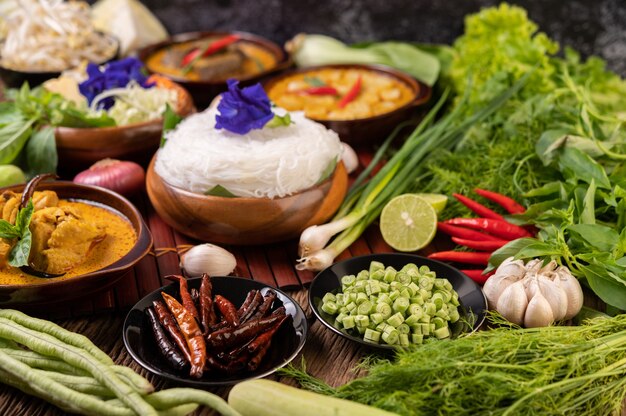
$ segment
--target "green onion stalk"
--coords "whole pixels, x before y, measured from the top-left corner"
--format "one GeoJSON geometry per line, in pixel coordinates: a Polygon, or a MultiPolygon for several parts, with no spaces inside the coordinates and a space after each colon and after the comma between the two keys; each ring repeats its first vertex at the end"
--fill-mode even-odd
{"type": "Polygon", "coordinates": [[[388,138],[377,152],[367,169],[357,178],[332,222],[319,226],[311,226],[302,232],[299,244],[299,259],[296,268],[300,270],[321,270],[331,265],[336,257],[344,250],[349,247],[378,216],[386,204],[395,196],[405,193],[423,172],[422,161],[435,151],[442,149],[453,149],[463,138],[468,129],[474,124],[484,119],[498,109],[524,86],[530,74],[529,72],[508,89],[496,97],[483,108],[467,118],[463,119],[464,106],[467,100],[467,92],[453,111],[436,121],[434,119],[448,98],[448,91],[446,91],[417,127],[411,133],[402,146],[385,165],[369,181],[365,182],[373,169],[385,154],[391,142],[398,134],[403,126],[399,126],[388,138]],[[329,245],[328,242],[337,234],[339,234],[329,245]]]}

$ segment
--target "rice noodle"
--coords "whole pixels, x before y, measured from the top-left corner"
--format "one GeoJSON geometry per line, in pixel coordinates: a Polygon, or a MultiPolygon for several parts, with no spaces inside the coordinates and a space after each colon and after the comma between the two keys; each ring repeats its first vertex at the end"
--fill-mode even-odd
{"type": "Polygon", "coordinates": [[[305,118],[302,112],[291,112],[292,125],[254,130],[245,135],[239,135],[215,128],[216,108],[209,108],[203,112],[190,116],[178,125],[176,129],[166,134],[167,142],[158,152],[155,167],[156,173],[170,184],[195,193],[204,193],[220,184],[236,196],[273,198],[286,196],[313,186],[320,180],[327,169],[340,158],[342,148],[337,134],[320,124],[305,118]]]}

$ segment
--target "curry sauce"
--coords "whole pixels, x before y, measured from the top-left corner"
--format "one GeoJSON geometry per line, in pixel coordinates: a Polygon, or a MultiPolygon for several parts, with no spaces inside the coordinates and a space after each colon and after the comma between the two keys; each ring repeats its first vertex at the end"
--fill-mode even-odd
{"type": "MultiPolygon", "coordinates": [[[[62,276],[52,280],[62,280],[71,278],[101,269],[114,263],[128,253],[137,241],[137,237],[134,228],[126,219],[110,210],[94,205],[82,202],[59,200],[58,207],[72,210],[79,213],[82,219],[99,227],[103,230],[104,236],[89,252],[84,261],[69,270],[62,276]]],[[[42,279],[25,273],[19,269],[8,266],[0,269],[0,284],[7,285],[24,285],[41,283],[42,279]]]]}

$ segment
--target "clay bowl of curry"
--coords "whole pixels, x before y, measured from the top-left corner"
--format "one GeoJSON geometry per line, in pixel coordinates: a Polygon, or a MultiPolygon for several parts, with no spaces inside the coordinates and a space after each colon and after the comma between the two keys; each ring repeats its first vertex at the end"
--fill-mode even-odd
{"type": "Polygon", "coordinates": [[[338,133],[342,141],[355,145],[367,145],[379,143],[400,123],[410,118],[423,105],[430,99],[432,91],[430,87],[418,81],[410,75],[392,68],[380,65],[345,64],[303,68],[285,72],[265,82],[264,87],[273,103],[289,111],[304,111],[307,117],[322,124],[338,133]]]}
{"type": "MultiPolygon", "coordinates": [[[[112,127],[87,128],[55,127],[55,136],[60,168],[64,174],[72,174],[87,168],[100,160],[108,158],[134,161],[146,166],[154,152],[158,149],[162,134],[163,118],[148,121],[112,127]]],[[[151,79],[160,88],[175,90],[177,98],[175,112],[184,117],[196,111],[191,95],[181,86],[164,77],[155,76],[151,79]]]]}
{"type": "Polygon", "coordinates": [[[193,193],[169,184],[155,172],[154,166],[156,155],[148,168],[146,185],[149,198],[156,211],[165,222],[181,233],[202,241],[224,244],[239,245],[251,245],[266,244],[295,238],[308,226],[325,222],[334,214],[341,204],[348,188],[348,175],[342,162],[338,163],[332,175],[324,181],[308,189],[280,198],[223,197],[193,193]]]}
{"type": "Polygon", "coordinates": [[[280,46],[262,37],[247,32],[192,32],[175,35],[164,41],[147,47],[139,51],[139,57],[149,72],[167,77],[181,85],[189,91],[199,109],[208,106],[214,97],[227,90],[226,80],[232,78],[238,79],[243,86],[254,84],[266,76],[291,66],[291,60],[280,46]]]}
{"type": "MultiPolygon", "coordinates": [[[[63,181],[41,182],[32,196],[33,210],[29,225],[32,240],[27,266],[18,268],[9,264],[16,259],[11,249],[22,240],[9,240],[0,238],[0,306],[14,306],[36,307],[64,302],[74,299],[87,297],[93,293],[107,290],[127,273],[152,248],[152,237],[139,212],[130,202],[118,194],[103,188],[81,185],[63,181]]],[[[14,225],[20,206],[21,194],[24,190],[24,184],[0,188],[0,216],[14,225]]]]}

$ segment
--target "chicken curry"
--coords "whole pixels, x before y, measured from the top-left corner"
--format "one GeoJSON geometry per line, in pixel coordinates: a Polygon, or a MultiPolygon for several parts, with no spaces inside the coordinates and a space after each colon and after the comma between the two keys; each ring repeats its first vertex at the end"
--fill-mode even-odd
{"type": "MultiPolygon", "coordinates": [[[[92,272],[112,264],[130,251],[136,241],[137,237],[133,227],[126,219],[110,210],[102,207],[83,202],[59,199],[56,193],[52,191],[34,192],[32,199],[34,208],[29,228],[32,236],[29,263],[33,269],[52,275],[63,275],[57,279],[65,279],[92,272]]],[[[8,264],[9,254],[15,241],[0,239],[0,284],[27,284],[37,283],[42,280],[8,264]]],[[[16,220],[22,194],[6,191],[0,195],[0,218],[14,224],[16,220]]]]}
{"type": "Polygon", "coordinates": [[[239,39],[232,43],[219,49],[212,53],[188,60],[187,57],[193,56],[194,51],[207,51],[213,43],[220,42],[220,37],[211,37],[198,40],[173,44],[158,50],[147,58],[146,66],[151,72],[182,79],[194,81],[225,82],[228,78],[246,79],[275,68],[278,63],[275,55],[270,51],[255,43],[239,39]]]}
{"type": "Polygon", "coordinates": [[[415,98],[416,94],[407,84],[394,77],[372,70],[356,68],[321,68],[308,71],[295,73],[284,77],[269,86],[268,93],[270,100],[280,107],[284,108],[289,111],[304,111],[307,117],[317,120],[350,120],[366,118],[390,112],[408,104],[415,98]]]}

